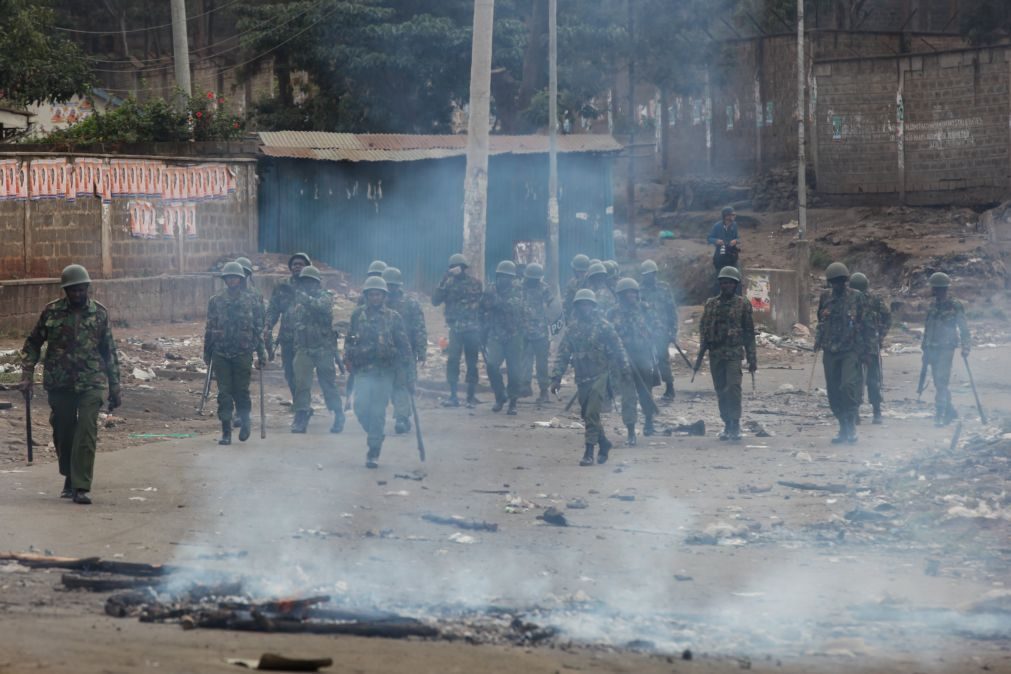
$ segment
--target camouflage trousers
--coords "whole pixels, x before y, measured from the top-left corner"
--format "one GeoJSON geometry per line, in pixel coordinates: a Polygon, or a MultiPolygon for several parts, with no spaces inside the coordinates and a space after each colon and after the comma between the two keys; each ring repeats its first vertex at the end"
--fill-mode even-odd
{"type": "Polygon", "coordinates": [[[536,371],[536,378],[539,388],[546,389],[550,383],[549,364],[550,340],[546,337],[528,337],[524,339],[522,372],[523,380],[523,390],[532,390],[531,385],[536,371]]]}
{"type": "Polygon", "coordinates": [[[219,353],[213,353],[212,364],[217,382],[218,393],[217,397],[218,409],[217,416],[222,421],[231,421],[233,413],[237,413],[240,417],[244,414],[249,414],[251,409],[251,401],[249,388],[252,368],[252,353],[235,356],[225,356],[219,353]]]}
{"type": "Polygon", "coordinates": [[[51,410],[49,421],[53,431],[53,442],[57,453],[60,474],[70,478],[71,488],[90,491],[92,483],[97,443],[97,430],[98,414],[103,402],[104,389],[92,389],[80,392],[69,390],[48,390],[48,400],[51,410]]]}
{"type": "Polygon", "coordinates": [[[660,377],[663,383],[673,385],[673,379],[671,359],[669,349],[670,339],[666,336],[655,338],[654,346],[660,377]]]}
{"type": "Polygon", "coordinates": [[[293,342],[281,342],[280,346],[282,366],[285,380],[289,388],[293,400],[294,400],[296,384],[295,380],[294,361],[296,353],[296,348],[293,342]]]}
{"type": "Polygon", "coordinates": [[[518,335],[510,339],[504,340],[490,338],[487,343],[487,371],[490,384],[493,390],[497,401],[503,402],[507,399],[515,399],[519,398],[522,388],[523,337],[518,335]],[[502,363],[506,364],[507,378],[507,386],[503,381],[501,370],[502,363]]]}
{"type": "Polygon", "coordinates": [[[588,445],[596,445],[604,434],[604,430],[601,415],[607,393],[609,374],[605,373],[596,377],[578,383],[578,398],[580,405],[581,416],[585,427],[584,436],[584,442],[588,445]]]}
{"type": "Polygon", "coordinates": [[[879,354],[874,354],[870,363],[864,367],[864,374],[865,386],[867,393],[868,402],[874,405],[880,405],[883,399],[881,390],[882,386],[882,377],[881,360],[879,354]]]}
{"type": "Polygon", "coordinates": [[[653,418],[655,411],[655,405],[649,385],[653,380],[655,373],[652,367],[633,364],[632,376],[623,380],[619,378],[613,381],[621,383],[621,411],[623,423],[627,426],[635,424],[637,420],[637,403],[642,409],[647,423],[653,418]]]}
{"type": "Polygon", "coordinates": [[[412,411],[410,401],[410,394],[407,389],[406,384],[406,375],[399,371],[395,376],[391,398],[395,419],[409,419],[412,415],[412,411]]]}
{"type": "Polygon", "coordinates": [[[710,358],[710,369],[715,391],[717,395],[721,419],[726,423],[738,422],[742,415],[742,383],[743,373],[739,356],[738,358],[724,359],[710,358]]]}
{"type": "Polygon", "coordinates": [[[330,348],[307,349],[301,348],[296,353],[293,364],[295,384],[293,407],[295,411],[309,411],[311,407],[311,396],[314,372],[319,382],[322,393],[328,409],[342,418],[343,408],[337,380],[334,349],[330,348]]]}
{"type": "Polygon", "coordinates": [[[463,354],[466,364],[466,383],[475,384],[479,381],[478,356],[481,349],[481,339],[479,330],[458,331],[450,328],[449,343],[447,351],[447,381],[451,384],[458,384],[460,377],[460,359],[463,354]]]}
{"type": "Polygon", "coordinates": [[[367,435],[368,457],[374,459],[379,457],[385,435],[386,410],[392,393],[395,376],[394,369],[376,369],[355,373],[354,406],[354,414],[367,435]]]}
{"type": "Polygon", "coordinates": [[[951,401],[949,386],[953,363],[955,348],[928,348],[924,355],[930,366],[935,392],[935,411],[938,416],[955,416],[955,411],[951,401]]]}
{"type": "Polygon", "coordinates": [[[858,354],[854,351],[832,352],[825,351],[823,355],[823,363],[826,386],[830,407],[834,415],[841,420],[858,411],[860,403],[863,384],[862,368],[858,354]]]}

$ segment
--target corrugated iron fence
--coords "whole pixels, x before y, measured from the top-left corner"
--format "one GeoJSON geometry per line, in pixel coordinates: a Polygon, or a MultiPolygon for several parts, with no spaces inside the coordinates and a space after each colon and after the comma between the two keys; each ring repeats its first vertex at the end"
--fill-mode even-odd
{"type": "MultiPolygon", "coordinates": [[[[304,251],[329,265],[349,272],[353,278],[362,279],[371,260],[379,258],[401,269],[409,286],[430,292],[442,278],[448,256],[462,248],[463,157],[404,162],[336,162],[299,159],[260,159],[259,207],[260,247],[272,252],[304,251]]],[[[515,243],[523,241],[543,241],[546,237],[547,191],[547,155],[497,155],[490,158],[486,269],[493,269],[499,260],[512,258],[515,243]]],[[[560,251],[563,283],[569,272],[567,261],[578,252],[601,258],[613,257],[613,233],[611,155],[591,153],[576,153],[559,156],[560,251]]]]}

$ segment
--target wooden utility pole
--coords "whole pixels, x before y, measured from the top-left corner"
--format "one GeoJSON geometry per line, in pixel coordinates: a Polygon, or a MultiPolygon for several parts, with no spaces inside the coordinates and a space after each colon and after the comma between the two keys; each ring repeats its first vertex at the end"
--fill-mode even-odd
{"type": "Polygon", "coordinates": [[[805,0],[797,0],[797,71],[798,163],[798,181],[797,186],[799,211],[798,222],[798,240],[796,248],[796,262],[799,322],[807,326],[810,321],[808,271],[810,255],[809,242],[806,237],[807,221],[806,177],[806,143],[805,128],[807,112],[806,95],[805,23],[804,6],[805,0]]]}
{"type": "MultiPolygon", "coordinates": [[[[187,22],[185,0],[171,0],[171,13],[173,44],[173,55],[176,86],[188,97],[192,95],[188,46],[187,22]]],[[[177,104],[181,110],[186,104],[181,95],[177,104]]]]}
{"type": "Polygon", "coordinates": [[[636,147],[636,130],[638,122],[636,109],[635,82],[635,16],[633,0],[627,0],[629,41],[630,45],[628,67],[628,97],[629,141],[627,148],[627,154],[628,168],[626,190],[627,209],[626,246],[627,255],[634,261],[636,253],[636,230],[635,226],[636,206],[635,201],[636,147]]]}
{"type": "Polygon", "coordinates": [[[474,9],[466,171],[464,186],[463,240],[463,252],[476,278],[483,279],[485,268],[485,249],[487,218],[487,202],[490,106],[490,93],[494,7],[494,0],[475,0],[474,9]]]}
{"type": "Polygon", "coordinates": [[[557,0],[549,0],[548,6],[549,42],[549,142],[548,231],[546,256],[548,283],[554,296],[560,296],[559,247],[560,243],[559,230],[560,223],[558,193],[557,134],[558,132],[557,91],[557,0]]]}

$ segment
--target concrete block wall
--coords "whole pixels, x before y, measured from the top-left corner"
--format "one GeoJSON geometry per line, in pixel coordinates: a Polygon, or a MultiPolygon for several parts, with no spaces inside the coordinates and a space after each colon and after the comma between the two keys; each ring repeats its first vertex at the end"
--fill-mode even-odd
{"type": "Polygon", "coordinates": [[[58,277],[63,268],[72,263],[82,264],[94,273],[100,274],[102,267],[101,232],[101,203],[99,199],[92,198],[73,201],[52,199],[22,202],[29,210],[28,220],[30,229],[28,236],[29,248],[27,277],[34,278],[58,277]]]}

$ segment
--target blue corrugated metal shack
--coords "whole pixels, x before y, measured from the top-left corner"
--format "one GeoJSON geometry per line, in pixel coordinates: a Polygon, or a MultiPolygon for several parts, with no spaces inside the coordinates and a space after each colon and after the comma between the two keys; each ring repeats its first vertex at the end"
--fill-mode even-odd
{"type": "MultiPolygon", "coordinates": [[[[448,257],[462,248],[463,196],[466,136],[368,135],[315,132],[264,132],[260,134],[262,156],[259,163],[259,248],[271,252],[303,251],[361,280],[370,261],[379,258],[401,269],[409,286],[429,292],[442,279],[448,257]]],[[[517,246],[531,241],[536,249],[546,238],[548,164],[546,136],[491,136],[485,270],[493,270],[498,261],[513,258],[517,246]]],[[[567,261],[579,251],[603,259],[613,257],[612,161],[621,146],[610,136],[574,135],[559,137],[560,256],[563,284],[570,273],[567,261]]]]}

